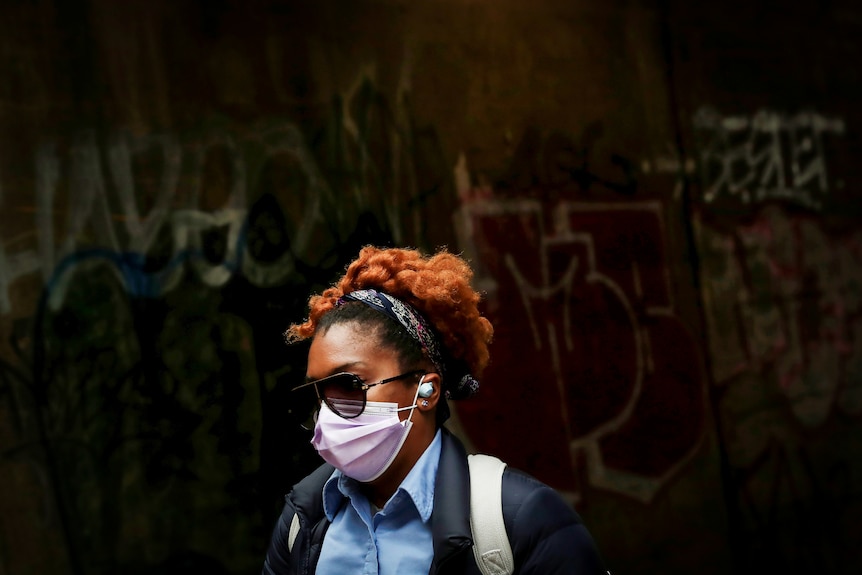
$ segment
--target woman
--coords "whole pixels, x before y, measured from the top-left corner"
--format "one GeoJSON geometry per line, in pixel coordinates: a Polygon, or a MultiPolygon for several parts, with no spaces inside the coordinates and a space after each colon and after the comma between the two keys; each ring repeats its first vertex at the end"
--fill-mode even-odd
{"type": "MultiPolygon", "coordinates": [[[[472,550],[468,463],[463,445],[442,426],[450,414],[446,400],[467,398],[478,390],[478,378],[489,360],[488,347],[494,329],[478,311],[479,295],[469,286],[473,274],[464,260],[444,250],[428,258],[414,250],[364,248],[337,284],[309,300],[310,314],[304,323],[291,326],[285,334],[288,342],[311,338],[304,389],[314,389],[320,401],[312,443],[327,463],[293,487],[276,526],[262,573],[267,574],[480,574],[472,550]]],[[[606,573],[590,536],[577,515],[555,491],[527,475],[507,468],[502,475],[503,516],[517,574],[606,573]]]]}

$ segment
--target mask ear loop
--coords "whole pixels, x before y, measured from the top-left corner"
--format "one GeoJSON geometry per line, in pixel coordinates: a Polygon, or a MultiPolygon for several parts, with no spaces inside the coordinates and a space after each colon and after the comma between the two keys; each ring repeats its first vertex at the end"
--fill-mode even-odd
{"type": "Polygon", "coordinates": [[[315,394],[317,399],[316,407],[309,413],[305,420],[300,423],[301,428],[307,431],[314,431],[318,420],[320,410],[326,403],[323,398],[322,398],[316,385],[314,385],[315,394]]]}
{"type": "Polygon", "coordinates": [[[418,408],[417,401],[420,387],[423,382],[425,377],[428,374],[423,374],[418,382],[416,392],[411,406],[408,406],[394,410],[397,412],[404,411],[409,409],[411,411],[407,419],[403,422],[406,426],[406,422],[411,421],[413,412],[417,406],[418,408]]]}

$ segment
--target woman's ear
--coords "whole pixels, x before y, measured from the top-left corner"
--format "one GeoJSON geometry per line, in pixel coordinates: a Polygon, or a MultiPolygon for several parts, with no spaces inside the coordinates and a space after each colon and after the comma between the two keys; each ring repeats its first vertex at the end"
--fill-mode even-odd
{"type": "Polygon", "coordinates": [[[442,382],[439,374],[432,372],[428,372],[422,376],[420,380],[417,401],[417,408],[424,412],[430,411],[434,409],[439,399],[442,382]]]}

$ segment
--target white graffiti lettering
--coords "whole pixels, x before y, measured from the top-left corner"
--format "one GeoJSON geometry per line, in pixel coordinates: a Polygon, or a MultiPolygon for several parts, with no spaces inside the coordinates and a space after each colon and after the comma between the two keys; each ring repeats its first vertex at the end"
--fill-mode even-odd
{"type": "Polygon", "coordinates": [[[293,255],[308,250],[314,228],[322,216],[322,204],[333,201],[330,191],[297,126],[286,123],[257,131],[238,146],[227,132],[212,133],[184,147],[171,135],[135,136],[124,132],[113,135],[102,153],[92,129],[77,134],[68,149],[61,153],[53,140],[38,147],[34,160],[35,178],[37,249],[10,255],[0,244],[0,313],[10,313],[9,287],[17,280],[39,270],[50,290],[48,302],[55,309],[63,304],[67,288],[76,271],[97,261],[114,262],[119,280],[130,293],[154,297],[171,290],[189,269],[208,286],[219,287],[237,273],[244,273],[255,286],[278,285],[293,269],[293,255]],[[289,249],[277,262],[257,263],[241,237],[247,224],[247,181],[259,178],[262,161],[277,154],[288,154],[306,174],[309,185],[302,191],[304,211],[294,216],[296,224],[289,249]],[[207,151],[215,147],[227,149],[232,177],[228,197],[213,210],[201,209],[204,165],[207,151]],[[168,230],[172,242],[170,255],[162,270],[146,271],[129,263],[144,261],[162,230],[168,230]],[[221,262],[211,262],[203,255],[205,233],[222,230],[226,240],[221,262]],[[244,158],[251,146],[262,159],[249,175],[244,158]],[[135,167],[143,154],[149,162],[139,174],[135,167]],[[58,216],[62,216],[63,227],[57,227],[58,216]],[[57,213],[61,201],[65,213],[57,213]],[[143,213],[142,202],[150,207],[143,213]]]}
{"type": "Polygon", "coordinates": [[[746,204],[775,200],[787,201],[813,209],[819,209],[831,188],[824,153],[823,136],[845,134],[845,124],[842,118],[830,118],[814,112],[804,112],[790,116],[763,109],[750,116],[724,116],[712,108],[705,107],[698,110],[693,119],[693,127],[700,141],[699,165],[704,187],[703,200],[710,203],[726,198],[735,198],[746,204]]]}

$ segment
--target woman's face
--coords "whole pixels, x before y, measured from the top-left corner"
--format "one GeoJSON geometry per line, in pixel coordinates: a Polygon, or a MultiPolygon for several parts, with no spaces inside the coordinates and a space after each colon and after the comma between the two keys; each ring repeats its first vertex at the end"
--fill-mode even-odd
{"type": "MultiPolygon", "coordinates": [[[[309,379],[316,380],[341,372],[353,373],[369,384],[400,375],[416,366],[400,366],[398,353],[389,347],[381,344],[376,332],[364,328],[360,323],[333,324],[328,330],[319,332],[314,337],[309,350],[307,373],[309,379]]],[[[421,398],[415,408],[398,412],[401,420],[411,417],[412,426],[401,448],[392,463],[380,477],[366,484],[373,501],[381,508],[432,441],[437,431],[435,414],[436,404],[439,399],[440,379],[437,373],[429,373],[424,376],[434,389],[429,396],[421,398]]],[[[370,388],[367,392],[367,401],[396,403],[401,408],[414,406],[417,393],[419,377],[397,380],[370,388]]]]}
{"type": "MultiPolygon", "coordinates": [[[[307,371],[306,375],[309,380],[316,380],[341,372],[354,373],[369,385],[411,370],[412,365],[402,370],[397,352],[388,347],[383,346],[374,332],[369,333],[359,324],[351,322],[332,325],[327,331],[316,333],[309,349],[307,371]]],[[[367,392],[367,401],[398,403],[398,407],[407,407],[412,405],[416,393],[418,377],[399,380],[372,387],[367,392]]],[[[400,412],[402,419],[408,417],[410,410],[400,412]]]]}

